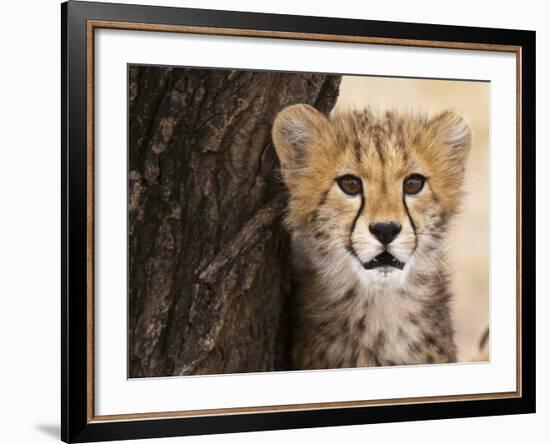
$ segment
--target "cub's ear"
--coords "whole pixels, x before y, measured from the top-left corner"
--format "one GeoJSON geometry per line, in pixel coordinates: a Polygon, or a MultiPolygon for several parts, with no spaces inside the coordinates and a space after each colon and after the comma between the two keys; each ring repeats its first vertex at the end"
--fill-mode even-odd
{"type": "Polygon", "coordinates": [[[323,127],[329,123],[326,117],[314,108],[308,105],[302,104],[287,106],[278,114],[273,124],[272,135],[275,149],[283,169],[295,168],[304,158],[307,152],[312,146],[314,140],[320,133],[323,127]]]}
{"type": "Polygon", "coordinates": [[[472,140],[472,130],[468,121],[460,114],[454,111],[446,111],[431,119],[430,126],[432,132],[431,136],[436,141],[438,145],[442,145],[447,147],[447,151],[448,159],[454,163],[464,165],[471,146],[472,140]]]}

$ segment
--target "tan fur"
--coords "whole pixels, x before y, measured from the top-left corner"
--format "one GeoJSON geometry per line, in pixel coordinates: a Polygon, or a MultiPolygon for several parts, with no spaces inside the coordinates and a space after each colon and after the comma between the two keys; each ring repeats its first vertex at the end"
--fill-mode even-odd
{"type": "Polygon", "coordinates": [[[442,247],[449,221],[459,208],[465,162],[471,141],[471,129],[465,119],[453,112],[444,112],[433,118],[422,115],[391,112],[376,115],[368,110],[338,114],[327,118],[310,106],[294,105],[282,110],[274,122],[273,139],[281,165],[281,173],[290,193],[286,223],[293,236],[293,256],[296,284],[293,360],[296,368],[325,368],[455,361],[456,356],[449,310],[448,276],[442,247]],[[369,232],[369,225],[378,222],[394,222],[403,227],[396,239],[388,245],[388,251],[406,266],[402,270],[366,270],[363,265],[382,252],[385,247],[369,232]],[[363,189],[361,196],[347,196],[337,185],[336,178],[349,174],[361,178],[363,189]],[[427,180],[423,190],[416,196],[403,195],[403,180],[411,174],[422,174],[427,180]]]}

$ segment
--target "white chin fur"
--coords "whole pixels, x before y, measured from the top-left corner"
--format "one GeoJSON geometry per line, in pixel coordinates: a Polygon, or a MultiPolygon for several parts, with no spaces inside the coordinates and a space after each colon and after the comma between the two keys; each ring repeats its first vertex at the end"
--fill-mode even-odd
{"type": "MultiPolygon", "coordinates": [[[[412,258],[396,251],[389,250],[392,255],[405,264],[402,270],[395,268],[385,268],[366,270],[358,259],[349,252],[341,242],[335,240],[330,243],[329,253],[325,256],[317,254],[304,238],[296,233],[292,235],[292,247],[293,269],[300,274],[314,272],[320,276],[328,290],[337,294],[349,288],[353,285],[357,285],[362,289],[361,293],[369,297],[383,296],[388,291],[392,292],[402,288],[410,271],[412,258]]],[[[381,253],[382,249],[372,256],[373,257],[381,253]]]]}

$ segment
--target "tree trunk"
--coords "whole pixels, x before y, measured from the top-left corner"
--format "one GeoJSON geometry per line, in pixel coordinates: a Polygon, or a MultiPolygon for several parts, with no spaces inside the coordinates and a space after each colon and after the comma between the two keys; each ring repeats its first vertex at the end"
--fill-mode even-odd
{"type": "Polygon", "coordinates": [[[308,103],[326,113],[334,106],[341,77],[330,75],[130,66],[129,71],[129,221],[129,377],[138,377],[267,371],[288,368],[286,295],[288,291],[288,238],[280,223],[285,203],[285,191],[275,175],[278,163],[271,143],[271,125],[277,113],[291,103],[308,103]]]}

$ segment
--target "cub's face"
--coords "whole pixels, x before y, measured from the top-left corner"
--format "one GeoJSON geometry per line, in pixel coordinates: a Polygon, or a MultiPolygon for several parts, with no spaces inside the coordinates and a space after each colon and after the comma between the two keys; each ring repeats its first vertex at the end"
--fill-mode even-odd
{"type": "Polygon", "coordinates": [[[340,114],[327,119],[312,107],[305,105],[293,105],[283,110],[276,118],[273,129],[273,138],[281,166],[282,176],[290,192],[290,198],[286,223],[308,251],[308,256],[331,278],[351,270],[363,277],[381,281],[401,280],[410,268],[436,269],[440,258],[439,246],[443,238],[450,218],[457,211],[464,172],[464,165],[471,139],[470,126],[462,117],[452,112],[445,112],[431,119],[418,115],[387,113],[377,116],[368,111],[340,114]]]}

